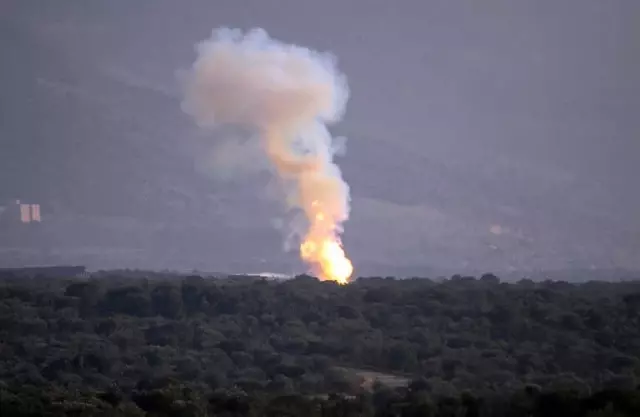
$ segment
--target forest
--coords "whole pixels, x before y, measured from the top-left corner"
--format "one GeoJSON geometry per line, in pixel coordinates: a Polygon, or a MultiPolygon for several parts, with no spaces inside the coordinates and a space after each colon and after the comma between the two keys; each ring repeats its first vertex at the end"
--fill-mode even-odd
{"type": "Polygon", "coordinates": [[[23,276],[4,270],[0,275],[0,415],[5,416],[313,416],[542,417],[640,417],[640,281],[571,283],[559,281],[531,281],[503,282],[492,273],[478,277],[454,276],[443,280],[364,277],[344,286],[303,275],[284,282],[249,276],[217,277],[136,271],[106,271],[83,277],[23,276]]]}

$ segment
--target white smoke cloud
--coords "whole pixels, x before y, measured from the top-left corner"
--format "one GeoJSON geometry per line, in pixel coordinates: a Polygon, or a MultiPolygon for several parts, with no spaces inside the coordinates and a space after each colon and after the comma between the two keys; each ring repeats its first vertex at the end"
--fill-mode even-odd
{"type": "Polygon", "coordinates": [[[326,125],[336,122],[342,117],[349,94],[345,76],[337,70],[335,58],[330,54],[316,52],[300,46],[285,44],[270,38],[263,29],[255,29],[245,33],[239,30],[223,28],[214,31],[211,38],[197,44],[197,58],[191,69],[185,74],[183,110],[202,128],[218,128],[228,126],[237,126],[252,131],[255,136],[244,143],[231,137],[215,147],[212,157],[207,159],[221,175],[232,176],[247,170],[237,168],[248,163],[257,171],[261,169],[257,149],[269,162],[269,166],[284,197],[285,207],[304,213],[305,223],[295,218],[288,225],[289,231],[319,242],[330,240],[340,243],[337,235],[342,231],[341,225],[349,217],[349,188],[333,160],[334,154],[344,152],[345,139],[333,140],[326,125]]]}

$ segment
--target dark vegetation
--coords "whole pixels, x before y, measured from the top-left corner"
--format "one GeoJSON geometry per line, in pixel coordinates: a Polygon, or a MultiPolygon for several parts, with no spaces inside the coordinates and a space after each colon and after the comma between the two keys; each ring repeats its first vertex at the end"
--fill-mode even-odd
{"type": "Polygon", "coordinates": [[[443,282],[420,279],[400,280],[376,278],[361,279],[345,287],[304,276],[283,283],[254,278],[215,279],[120,272],[98,278],[20,277],[5,271],[0,282],[0,416],[130,416],[419,416],[474,417],[491,416],[588,417],[640,416],[640,282],[570,284],[565,282],[535,282],[502,283],[493,275],[476,279],[457,276],[443,282]]]}

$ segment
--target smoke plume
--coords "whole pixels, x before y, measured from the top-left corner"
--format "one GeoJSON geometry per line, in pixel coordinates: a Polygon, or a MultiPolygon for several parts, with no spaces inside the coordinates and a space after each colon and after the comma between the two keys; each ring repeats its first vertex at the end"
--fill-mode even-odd
{"type": "MultiPolygon", "coordinates": [[[[259,139],[259,148],[267,158],[284,196],[284,204],[289,209],[299,209],[304,215],[305,222],[291,222],[291,231],[300,237],[300,255],[320,278],[346,282],[352,273],[351,263],[344,254],[339,236],[342,231],[342,224],[349,217],[349,189],[333,159],[334,154],[342,144],[335,143],[326,126],[337,121],[342,117],[348,97],[346,77],[337,70],[333,55],[319,53],[300,46],[285,44],[270,38],[263,29],[255,29],[243,34],[240,30],[224,29],[214,30],[211,38],[197,44],[197,58],[185,79],[185,96],[182,107],[202,128],[213,128],[230,125],[252,130],[259,139]]],[[[217,160],[225,161],[225,149],[233,149],[232,159],[236,161],[244,146],[226,146],[217,149],[217,160]]]]}

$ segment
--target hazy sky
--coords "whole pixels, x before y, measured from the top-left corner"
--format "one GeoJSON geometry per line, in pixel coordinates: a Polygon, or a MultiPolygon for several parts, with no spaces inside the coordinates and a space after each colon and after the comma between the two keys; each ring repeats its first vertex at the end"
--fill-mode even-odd
{"type": "MultiPolygon", "coordinates": [[[[584,265],[640,267],[640,2],[633,0],[532,0],[528,1],[326,0],[275,0],[87,1],[5,1],[0,7],[0,24],[9,35],[2,37],[2,57],[8,57],[2,88],[1,109],[11,108],[11,121],[5,115],[0,153],[19,147],[21,128],[14,115],[28,113],[35,104],[24,101],[15,81],[28,66],[43,81],[60,82],[59,75],[47,72],[48,61],[65,68],[67,86],[92,71],[130,85],[169,95],[177,93],[176,71],[189,66],[195,57],[194,44],[208,37],[214,27],[264,28],[275,38],[334,53],[352,91],[345,118],[335,131],[348,137],[346,157],[338,161],[353,189],[352,219],[346,223],[345,241],[356,258],[403,263],[438,263],[454,267],[471,264],[525,267],[584,265]],[[17,50],[33,44],[39,48],[32,61],[23,63],[17,50]]],[[[138,110],[155,129],[184,136],[197,135],[185,120],[178,130],[150,107],[138,110]]],[[[29,136],[33,142],[62,140],[54,132],[29,136]]],[[[75,124],[72,117],[58,123],[66,129],[75,124]]]]}

